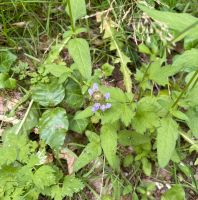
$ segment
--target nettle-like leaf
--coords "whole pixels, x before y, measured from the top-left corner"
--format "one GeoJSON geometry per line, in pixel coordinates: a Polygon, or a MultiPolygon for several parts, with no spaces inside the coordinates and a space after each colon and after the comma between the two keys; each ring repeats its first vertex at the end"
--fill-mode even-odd
{"type": "Polygon", "coordinates": [[[68,47],[69,53],[73,59],[75,63],[76,68],[77,68],[83,77],[84,78],[87,80],[88,80],[91,78],[92,68],[90,52],[89,45],[87,41],[81,38],[74,38],[76,39],[71,39],[68,44],[68,47]]]}
{"type": "MultiPolygon", "coordinates": [[[[79,1],[74,0],[70,0],[71,8],[72,15],[73,21],[73,25],[75,25],[76,20],[77,20],[82,17],[86,15],[86,5],[85,0],[77,0],[79,1]]],[[[67,5],[66,10],[67,14],[71,17],[70,14],[69,5],[67,5]]]]}
{"type": "Polygon", "coordinates": [[[172,66],[176,67],[177,68],[181,68],[179,69],[189,71],[194,71],[198,69],[198,49],[190,49],[192,50],[183,51],[185,52],[180,55],[175,56],[173,62],[172,66]]]}
{"type": "Polygon", "coordinates": [[[101,129],[101,133],[100,137],[101,141],[101,145],[105,156],[106,157],[108,162],[113,169],[118,170],[119,170],[119,159],[117,155],[116,156],[117,148],[117,130],[114,125],[103,125],[101,129]]]}
{"type": "Polygon", "coordinates": [[[160,11],[144,6],[139,4],[138,7],[152,18],[155,20],[159,21],[166,24],[168,27],[169,28],[178,33],[182,32],[186,29],[188,28],[189,30],[184,33],[179,37],[177,41],[183,39],[186,35],[186,37],[191,39],[190,42],[191,42],[198,39],[198,26],[196,25],[192,28],[190,28],[189,28],[191,24],[192,25],[198,22],[198,19],[189,14],[183,13],[176,13],[164,11],[160,11]]]}
{"type": "Polygon", "coordinates": [[[100,143],[96,142],[91,142],[86,145],[86,146],[83,150],[79,157],[77,159],[74,165],[74,171],[78,171],[85,166],[94,160],[99,156],[100,156],[102,151],[101,148],[100,143]]]}
{"type": "Polygon", "coordinates": [[[109,102],[113,105],[112,106],[109,110],[105,111],[101,117],[102,123],[102,124],[106,124],[115,122],[119,120],[120,120],[125,124],[123,125],[128,126],[131,122],[132,118],[133,118],[135,113],[134,112],[135,106],[133,102],[132,101],[133,97],[132,94],[126,93],[124,93],[121,89],[117,88],[110,87],[108,88],[103,88],[102,86],[101,91],[104,93],[109,92],[110,94],[110,98],[109,102]]]}
{"type": "Polygon", "coordinates": [[[66,90],[65,101],[69,107],[74,108],[72,109],[77,109],[81,107],[83,104],[83,100],[84,100],[81,90],[80,86],[75,82],[72,80],[71,80],[67,83],[66,88],[66,90]]]}
{"type": "Polygon", "coordinates": [[[135,132],[130,130],[123,130],[118,133],[118,140],[121,145],[128,146],[136,146],[148,143],[150,142],[150,140],[149,136],[148,136],[141,134],[135,132]]]}
{"type": "Polygon", "coordinates": [[[172,118],[168,116],[169,117],[163,118],[161,119],[160,126],[157,130],[157,154],[158,160],[160,167],[165,167],[168,163],[175,149],[176,143],[179,133],[178,129],[178,125],[172,118]]]}
{"type": "Polygon", "coordinates": [[[44,166],[46,165],[42,166],[38,169],[36,171],[33,176],[33,181],[37,188],[42,189],[42,190],[46,187],[50,186],[56,183],[55,170],[50,166],[44,166]]]}
{"type": "Polygon", "coordinates": [[[139,133],[143,133],[148,129],[152,129],[158,126],[159,124],[159,118],[158,113],[159,109],[158,104],[155,98],[153,97],[144,97],[138,102],[137,107],[136,113],[133,119],[132,120],[132,125],[135,130],[139,133]]]}
{"type": "Polygon", "coordinates": [[[41,117],[39,123],[39,132],[41,139],[45,141],[45,143],[49,145],[52,149],[58,149],[63,145],[65,137],[65,135],[68,129],[69,124],[68,121],[67,117],[66,112],[63,108],[57,108],[50,109],[44,112],[41,117]]]}
{"type": "Polygon", "coordinates": [[[42,84],[40,83],[36,85],[31,88],[32,94],[32,98],[33,100],[41,105],[46,107],[51,106],[55,106],[62,102],[65,96],[65,90],[62,84],[58,84],[57,81],[54,80],[50,83],[46,84],[42,84]]]}
{"type": "Polygon", "coordinates": [[[4,73],[0,73],[0,89],[14,89],[16,86],[16,80],[12,78],[10,78],[8,74],[4,73]]]}
{"type": "Polygon", "coordinates": [[[9,51],[3,50],[4,51],[0,51],[0,72],[6,73],[9,72],[12,65],[15,61],[16,61],[17,57],[9,51]]]}

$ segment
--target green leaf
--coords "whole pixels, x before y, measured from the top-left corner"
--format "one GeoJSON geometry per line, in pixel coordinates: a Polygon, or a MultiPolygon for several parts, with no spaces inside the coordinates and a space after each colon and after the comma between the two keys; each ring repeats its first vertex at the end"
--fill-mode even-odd
{"type": "Polygon", "coordinates": [[[139,4],[138,7],[143,11],[146,13],[155,20],[159,21],[166,24],[168,27],[169,28],[178,33],[183,32],[184,30],[189,28],[189,30],[188,30],[184,33],[182,35],[177,41],[183,39],[186,35],[187,37],[188,38],[192,38],[193,40],[197,40],[198,36],[198,23],[190,29],[189,27],[197,22],[198,22],[198,19],[189,14],[183,13],[176,13],[163,11],[159,11],[145,6],[139,4]]]}
{"type": "Polygon", "coordinates": [[[118,140],[121,145],[128,146],[137,146],[143,144],[148,143],[150,142],[150,138],[148,136],[141,134],[135,132],[130,130],[123,130],[118,133],[118,140]]]}
{"type": "Polygon", "coordinates": [[[100,143],[92,142],[88,144],[87,145],[82,152],[76,161],[74,165],[74,170],[75,172],[79,171],[82,168],[88,164],[92,161],[96,159],[99,155],[100,157],[101,152],[101,148],[100,143]]]}
{"type": "Polygon", "coordinates": [[[77,112],[74,117],[75,120],[85,119],[91,117],[93,115],[92,108],[91,106],[90,106],[85,109],[85,110],[77,112]]]}
{"type": "Polygon", "coordinates": [[[50,64],[46,64],[45,67],[47,73],[50,73],[56,77],[58,77],[58,78],[62,76],[63,74],[68,75],[71,73],[71,69],[66,67],[66,66],[62,64],[63,65],[57,64],[52,63],[50,64]]]}
{"type": "Polygon", "coordinates": [[[145,175],[150,176],[151,175],[152,167],[151,163],[148,159],[144,157],[141,161],[142,161],[142,167],[145,174],[145,175]]]}
{"type": "Polygon", "coordinates": [[[52,167],[48,166],[44,166],[46,165],[42,166],[37,170],[36,171],[33,176],[33,181],[37,188],[38,187],[40,189],[44,190],[45,187],[50,186],[56,183],[55,171],[52,167]]]}
{"type": "Polygon", "coordinates": [[[77,109],[81,107],[83,104],[83,100],[84,100],[81,90],[80,86],[72,80],[71,80],[67,83],[66,87],[66,91],[65,100],[69,107],[74,108],[72,109],[77,109]]]}
{"type": "Polygon", "coordinates": [[[143,133],[148,129],[153,129],[159,125],[159,117],[157,114],[159,110],[158,105],[155,98],[151,97],[144,97],[138,102],[135,116],[132,120],[132,125],[137,132],[139,133],[143,133]]]}
{"type": "Polygon", "coordinates": [[[106,124],[115,122],[119,120],[121,120],[124,124],[125,126],[129,126],[133,117],[134,117],[134,111],[135,107],[132,101],[133,97],[132,94],[126,93],[124,93],[121,89],[112,87],[106,88],[105,87],[100,90],[104,93],[110,92],[110,98],[109,103],[113,104],[112,105],[112,107],[108,110],[105,111],[101,117],[102,123],[102,124],[106,124]]]}
{"type": "Polygon", "coordinates": [[[160,127],[158,128],[157,133],[157,154],[158,160],[160,167],[165,167],[168,163],[175,149],[176,141],[178,137],[179,134],[178,127],[177,123],[170,117],[166,117],[166,118],[161,119],[160,127]]]}
{"type": "Polygon", "coordinates": [[[185,193],[183,187],[180,185],[174,185],[173,187],[164,193],[161,199],[164,200],[183,200],[187,199],[185,197],[185,193]]]}
{"type": "Polygon", "coordinates": [[[176,67],[177,68],[181,68],[179,69],[189,71],[194,71],[198,69],[198,49],[192,49],[190,50],[184,51],[184,53],[180,55],[175,56],[173,62],[172,66],[176,67]]]}
{"type": "Polygon", "coordinates": [[[198,138],[198,122],[197,124],[198,120],[198,113],[196,109],[192,108],[191,110],[190,108],[186,114],[189,119],[187,122],[188,125],[192,132],[194,136],[198,138]]]}
{"type": "Polygon", "coordinates": [[[34,85],[31,89],[32,93],[32,99],[36,102],[45,107],[51,106],[55,106],[62,102],[65,96],[65,90],[62,84],[58,84],[55,80],[50,83],[46,84],[42,84],[40,83],[35,86],[34,85]]]}
{"type": "Polygon", "coordinates": [[[83,77],[84,78],[87,80],[88,80],[91,78],[92,68],[90,52],[89,46],[87,41],[83,39],[79,38],[76,38],[69,41],[68,46],[69,53],[73,59],[77,67],[77,68],[83,77]]]}
{"type": "Polygon", "coordinates": [[[65,196],[72,197],[74,193],[77,193],[81,191],[84,187],[84,185],[81,180],[72,175],[68,176],[65,176],[63,183],[63,186],[62,191],[64,195],[65,196]]]}
{"type": "Polygon", "coordinates": [[[86,131],[86,133],[85,133],[87,137],[90,142],[100,143],[100,137],[97,133],[90,131],[86,131]]]}
{"type": "Polygon", "coordinates": [[[5,73],[0,73],[0,89],[14,89],[16,86],[16,80],[12,78],[9,78],[9,75],[5,73]]]}
{"type": "Polygon", "coordinates": [[[2,51],[1,49],[0,54],[0,72],[6,73],[9,72],[12,65],[15,61],[16,61],[17,57],[9,51],[5,50],[4,52],[4,50],[2,51]]]}
{"type": "MultiPolygon", "coordinates": [[[[74,26],[76,21],[77,20],[82,17],[86,15],[86,5],[85,0],[78,0],[78,2],[75,1],[77,0],[70,0],[71,8],[72,15],[73,21],[74,26]]],[[[66,11],[69,16],[71,17],[70,14],[69,10],[69,6],[67,5],[66,11]]]]}
{"type": "Polygon", "coordinates": [[[71,119],[69,122],[69,130],[71,130],[78,133],[82,134],[85,130],[89,122],[88,119],[84,118],[86,119],[71,119]]]}
{"type": "Polygon", "coordinates": [[[51,109],[50,109],[44,112],[39,122],[39,132],[41,139],[43,139],[47,145],[48,144],[52,149],[58,149],[63,145],[65,137],[65,135],[69,125],[66,113],[64,109],[62,108],[57,108],[59,107],[51,109]]]}
{"type": "Polygon", "coordinates": [[[117,150],[117,131],[113,125],[103,125],[101,129],[101,133],[100,137],[101,141],[101,145],[105,156],[106,157],[108,162],[113,169],[118,170],[119,170],[119,160],[116,154],[117,150]]]}
{"type": "Polygon", "coordinates": [[[111,76],[113,71],[115,67],[109,64],[110,63],[106,63],[102,65],[102,70],[103,72],[106,77],[111,76]]]}

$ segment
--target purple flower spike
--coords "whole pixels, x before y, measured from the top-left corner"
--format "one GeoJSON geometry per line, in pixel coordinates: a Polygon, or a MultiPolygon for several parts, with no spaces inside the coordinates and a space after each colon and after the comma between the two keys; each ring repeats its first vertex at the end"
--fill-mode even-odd
{"type": "Polygon", "coordinates": [[[100,108],[100,110],[104,112],[106,109],[106,105],[101,105],[100,108]]]}
{"type": "Polygon", "coordinates": [[[96,83],[94,83],[92,89],[94,91],[98,91],[98,84],[96,83]]]}
{"type": "Polygon", "coordinates": [[[93,89],[90,88],[88,91],[89,95],[92,96],[94,92],[93,89]]]}
{"type": "Polygon", "coordinates": [[[100,109],[100,103],[95,103],[92,108],[92,112],[95,112],[100,109]]]}
{"type": "Polygon", "coordinates": [[[110,97],[110,93],[109,92],[104,95],[104,96],[107,101],[110,97]]]}
{"type": "Polygon", "coordinates": [[[105,108],[107,109],[111,108],[112,104],[110,103],[106,103],[105,108]]]}

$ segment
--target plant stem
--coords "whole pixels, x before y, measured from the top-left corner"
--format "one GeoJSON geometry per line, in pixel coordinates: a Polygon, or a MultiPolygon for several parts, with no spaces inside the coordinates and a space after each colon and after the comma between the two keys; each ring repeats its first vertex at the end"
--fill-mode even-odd
{"type": "MultiPolygon", "coordinates": [[[[75,32],[75,28],[73,16],[72,11],[71,4],[70,0],[68,0],[68,4],[70,19],[71,23],[72,31],[75,32]]],[[[77,3],[77,2],[76,1],[76,3],[77,3]]]]}
{"type": "Polygon", "coordinates": [[[185,93],[190,86],[191,84],[194,80],[198,74],[198,70],[197,70],[192,77],[186,86],[177,98],[171,107],[172,108],[174,108],[178,103],[181,98],[185,93]]]}

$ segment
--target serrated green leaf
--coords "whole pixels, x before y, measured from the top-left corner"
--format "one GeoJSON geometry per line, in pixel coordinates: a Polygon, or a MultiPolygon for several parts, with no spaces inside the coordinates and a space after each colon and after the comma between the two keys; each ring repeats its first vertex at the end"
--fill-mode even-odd
{"type": "Polygon", "coordinates": [[[148,136],[141,134],[139,134],[133,131],[127,130],[123,130],[118,133],[118,140],[121,145],[128,146],[137,146],[143,144],[148,143],[150,142],[150,138],[148,136]]]}
{"type": "MultiPolygon", "coordinates": [[[[82,17],[86,15],[86,5],[85,0],[78,0],[78,2],[75,1],[77,0],[70,0],[71,8],[72,15],[73,21],[74,26],[76,21],[77,20],[82,17]]],[[[66,11],[69,16],[71,17],[70,15],[69,6],[67,5],[66,11]]]]}
{"type": "Polygon", "coordinates": [[[12,65],[15,61],[16,61],[17,57],[9,51],[5,50],[6,51],[2,50],[4,51],[0,51],[0,72],[6,73],[9,72],[12,65]]]}
{"type": "Polygon", "coordinates": [[[88,119],[84,118],[86,119],[71,119],[69,122],[69,130],[71,130],[78,133],[82,134],[85,130],[89,122],[88,119]]]}
{"type": "Polygon", "coordinates": [[[84,78],[87,80],[88,80],[91,78],[92,68],[90,52],[89,46],[87,41],[83,39],[79,38],[76,38],[69,41],[68,46],[69,53],[73,59],[77,67],[77,68],[83,77],[84,78]]]}
{"type": "Polygon", "coordinates": [[[175,185],[163,194],[161,199],[164,200],[177,200],[175,199],[179,200],[183,200],[187,199],[185,197],[185,193],[183,187],[180,185],[175,185]]]}
{"type": "Polygon", "coordinates": [[[8,74],[4,73],[0,73],[0,89],[14,89],[16,86],[16,80],[12,78],[10,78],[8,74]]]}
{"type": "Polygon", "coordinates": [[[119,160],[116,154],[117,150],[117,131],[113,125],[103,125],[101,129],[101,133],[100,137],[101,141],[101,145],[105,156],[106,157],[108,162],[113,169],[118,170],[119,170],[119,160]]]}
{"type": "Polygon", "coordinates": [[[76,161],[74,165],[74,171],[76,172],[80,170],[82,168],[88,164],[92,161],[96,159],[99,155],[100,157],[101,152],[102,152],[101,148],[100,143],[92,142],[90,144],[89,142],[82,152],[76,161]]]}
{"type": "Polygon", "coordinates": [[[179,133],[178,130],[178,126],[176,122],[170,117],[166,117],[166,118],[161,119],[160,126],[157,130],[157,154],[158,160],[160,167],[165,167],[168,163],[175,149],[176,141],[178,137],[179,133]]]}
{"type": "Polygon", "coordinates": [[[67,83],[66,87],[66,91],[65,100],[69,107],[74,108],[72,109],[77,109],[81,107],[83,103],[84,98],[83,97],[80,86],[72,80],[71,80],[67,83]]]}
{"type": "Polygon", "coordinates": [[[159,110],[158,105],[155,98],[151,97],[144,97],[138,102],[137,107],[136,113],[133,119],[132,120],[132,125],[137,132],[139,133],[143,133],[148,129],[152,129],[158,126],[159,125],[159,121],[158,110],[159,110]]]}
{"type": "Polygon", "coordinates": [[[36,186],[37,188],[38,186],[38,188],[43,190],[45,187],[50,186],[56,183],[55,171],[52,167],[45,165],[47,166],[43,165],[45,166],[41,166],[38,170],[37,169],[33,176],[33,181],[36,186]]]}
{"type": "Polygon", "coordinates": [[[31,88],[32,94],[32,98],[33,100],[41,105],[46,107],[51,106],[55,106],[59,104],[64,99],[65,95],[65,90],[62,84],[58,84],[55,80],[48,84],[41,84],[41,83],[36,85],[31,88]]]}
{"type": "Polygon", "coordinates": [[[58,149],[63,145],[67,129],[68,130],[69,125],[66,113],[64,109],[62,108],[57,108],[59,107],[51,109],[50,109],[44,112],[39,122],[39,132],[41,139],[45,141],[45,143],[49,145],[52,149],[58,149]]]}
{"type": "Polygon", "coordinates": [[[198,113],[196,109],[192,108],[191,110],[190,108],[186,114],[189,120],[187,120],[187,123],[192,132],[194,136],[198,138],[198,113]]]}

